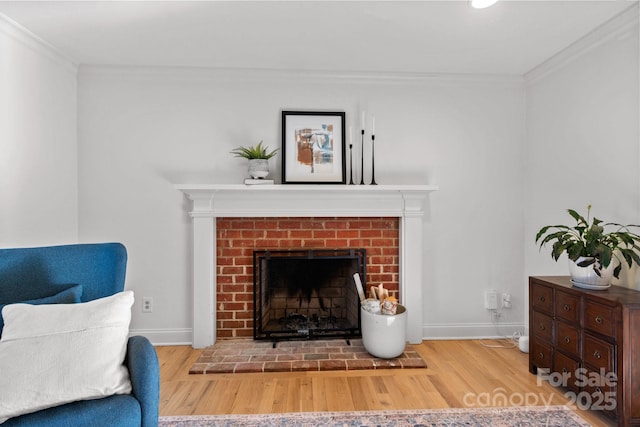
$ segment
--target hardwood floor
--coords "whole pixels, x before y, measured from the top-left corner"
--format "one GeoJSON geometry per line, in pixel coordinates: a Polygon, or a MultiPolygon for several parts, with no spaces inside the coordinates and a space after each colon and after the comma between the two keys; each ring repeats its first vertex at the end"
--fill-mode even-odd
{"type": "MultiPolygon", "coordinates": [[[[516,348],[492,348],[485,345],[497,342],[473,340],[452,340],[448,341],[425,341],[416,347],[428,365],[427,369],[394,369],[374,371],[220,374],[189,375],[188,370],[202,351],[186,346],[164,346],[156,348],[161,366],[161,386],[160,415],[186,415],[297,412],[457,408],[476,406],[562,405],[571,403],[564,395],[564,390],[552,387],[545,382],[538,384],[537,377],[528,373],[528,355],[522,353],[516,348]]],[[[598,412],[575,410],[593,426],[612,426],[616,424],[598,412]]]]}

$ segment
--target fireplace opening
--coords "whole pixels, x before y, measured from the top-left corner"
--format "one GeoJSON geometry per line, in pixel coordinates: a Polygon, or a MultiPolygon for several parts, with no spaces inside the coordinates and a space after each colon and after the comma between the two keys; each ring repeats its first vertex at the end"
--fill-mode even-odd
{"type": "Polygon", "coordinates": [[[301,339],[342,338],[360,337],[360,308],[359,298],[354,282],[353,275],[358,272],[366,289],[366,249],[317,249],[315,250],[257,250],[253,252],[254,278],[254,340],[266,339],[275,341],[301,339]]]}

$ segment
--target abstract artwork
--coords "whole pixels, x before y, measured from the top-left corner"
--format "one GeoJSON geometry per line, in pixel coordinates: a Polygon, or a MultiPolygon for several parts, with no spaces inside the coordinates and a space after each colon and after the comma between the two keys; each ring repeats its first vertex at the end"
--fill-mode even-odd
{"type": "Polygon", "coordinates": [[[283,184],[300,183],[331,184],[346,183],[345,140],[345,112],[338,112],[282,111],[282,163],[283,173],[282,180],[283,184]]]}

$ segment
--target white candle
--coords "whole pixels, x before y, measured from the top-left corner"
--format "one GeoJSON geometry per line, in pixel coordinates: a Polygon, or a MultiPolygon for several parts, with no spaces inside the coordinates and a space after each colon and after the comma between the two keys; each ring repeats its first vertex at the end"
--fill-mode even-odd
{"type": "Polygon", "coordinates": [[[350,124],[349,129],[349,139],[348,143],[351,145],[353,141],[352,138],[352,127],[350,124]]]}
{"type": "Polygon", "coordinates": [[[364,130],[365,128],[365,111],[362,111],[361,120],[361,129],[364,130]]]}
{"type": "Polygon", "coordinates": [[[375,135],[375,116],[372,116],[372,129],[371,131],[372,135],[375,135]]]}

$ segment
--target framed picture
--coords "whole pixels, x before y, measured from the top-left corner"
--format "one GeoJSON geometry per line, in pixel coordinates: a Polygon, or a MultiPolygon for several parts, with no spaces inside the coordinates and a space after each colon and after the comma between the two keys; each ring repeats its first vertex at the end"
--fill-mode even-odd
{"type": "Polygon", "coordinates": [[[282,184],[346,184],[345,131],[345,112],[337,112],[282,111],[282,184]]]}

